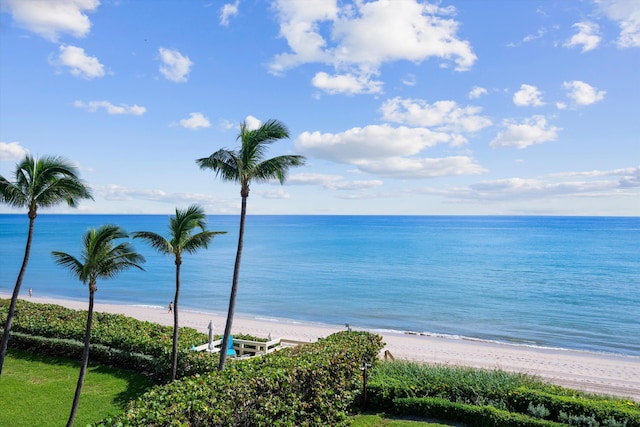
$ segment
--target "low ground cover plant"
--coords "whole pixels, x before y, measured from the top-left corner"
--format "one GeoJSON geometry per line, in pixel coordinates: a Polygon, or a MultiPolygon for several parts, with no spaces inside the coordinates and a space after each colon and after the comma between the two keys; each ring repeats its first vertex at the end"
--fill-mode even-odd
{"type": "Polygon", "coordinates": [[[610,398],[582,392],[546,383],[534,377],[497,370],[493,371],[459,367],[425,365],[403,361],[381,362],[371,374],[368,384],[369,405],[373,408],[397,413],[446,418],[480,426],[543,426],[562,425],[622,427],[640,427],[640,404],[629,400],[610,398]]]}

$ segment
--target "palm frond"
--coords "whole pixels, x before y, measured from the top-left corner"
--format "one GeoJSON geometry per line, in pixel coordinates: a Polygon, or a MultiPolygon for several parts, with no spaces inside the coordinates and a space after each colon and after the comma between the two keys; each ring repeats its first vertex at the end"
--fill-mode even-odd
{"type": "MultiPolygon", "coordinates": [[[[57,251],[53,251],[52,253],[54,260],[56,264],[68,269],[75,275],[82,278],[83,265],[78,259],[71,255],[66,253],[57,251]]],[[[84,280],[80,280],[84,283],[87,282],[84,280]]]]}
{"type": "Polygon", "coordinates": [[[169,241],[165,237],[153,232],[141,231],[138,232],[133,232],[131,236],[135,239],[142,239],[147,242],[150,246],[158,252],[162,254],[173,254],[173,247],[169,241]]]}
{"type": "Polygon", "coordinates": [[[296,155],[285,155],[279,156],[264,161],[255,168],[253,176],[256,181],[261,182],[265,182],[274,179],[278,179],[281,184],[283,183],[291,167],[300,166],[305,164],[306,160],[304,156],[296,155]]]}
{"type": "Polygon", "coordinates": [[[37,160],[28,154],[22,161],[17,164],[14,174],[15,181],[11,183],[5,178],[0,179],[0,189],[2,200],[16,207],[27,207],[35,210],[38,206],[49,207],[64,201],[71,207],[75,207],[80,199],[93,199],[91,192],[87,184],[79,178],[77,168],[69,161],[61,157],[45,156],[37,160]]]}
{"type": "Polygon", "coordinates": [[[225,181],[239,182],[239,172],[242,168],[238,154],[234,151],[224,149],[220,149],[208,157],[197,159],[196,162],[201,169],[210,169],[214,171],[218,177],[225,181]]]}
{"type": "Polygon", "coordinates": [[[142,270],[141,263],[145,262],[144,257],[137,253],[128,242],[114,243],[118,239],[127,238],[128,234],[117,225],[104,225],[100,227],[92,229],[86,232],[82,239],[83,245],[82,253],[79,259],[65,253],[56,251],[52,252],[57,264],[67,268],[84,283],[95,283],[97,278],[110,278],[122,271],[134,267],[142,270]]]}
{"type": "Polygon", "coordinates": [[[191,236],[183,243],[182,248],[184,252],[191,253],[196,253],[198,249],[204,248],[207,249],[210,242],[216,235],[224,234],[228,233],[226,231],[222,232],[218,231],[204,231],[199,233],[198,233],[191,236]]]}

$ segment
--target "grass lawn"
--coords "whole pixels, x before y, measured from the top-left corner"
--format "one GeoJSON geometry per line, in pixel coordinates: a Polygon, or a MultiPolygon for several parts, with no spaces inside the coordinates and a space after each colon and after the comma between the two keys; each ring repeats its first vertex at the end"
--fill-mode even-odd
{"type": "MultiPolygon", "coordinates": [[[[10,349],[6,357],[0,382],[0,396],[2,396],[2,409],[0,413],[0,426],[24,427],[41,426],[58,426],[65,425],[68,419],[80,369],[80,361],[37,355],[10,349]]],[[[99,365],[94,365],[90,363],[87,372],[75,421],[75,426],[84,426],[89,423],[97,421],[108,415],[120,414],[128,402],[146,391],[153,383],[146,377],[138,373],[99,365]]]]}
{"type": "Polygon", "coordinates": [[[357,415],[353,420],[352,427],[450,427],[450,424],[441,424],[407,420],[386,418],[380,415],[357,415]]]}

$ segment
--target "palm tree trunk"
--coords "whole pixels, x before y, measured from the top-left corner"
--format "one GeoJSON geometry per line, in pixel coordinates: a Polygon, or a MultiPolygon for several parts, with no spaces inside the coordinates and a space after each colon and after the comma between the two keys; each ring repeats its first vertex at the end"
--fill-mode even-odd
{"type": "Polygon", "coordinates": [[[178,335],[178,303],[180,288],[180,263],[176,260],[176,288],[175,292],[173,309],[174,319],[173,341],[172,348],[172,366],[171,381],[175,381],[177,373],[177,357],[178,335]]]}
{"type": "Polygon", "coordinates": [[[236,258],[234,267],[234,271],[231,291],[227,318],[225,328],[220,354],[219,370],[223,371],[225,366],[227,349],[235,310],[235,302],[238,284],[243,244],[246,212],[247,196],[243,195],[242,200],[239,234],[236,258]]]}
{"type": "Polygon", "coordinates": [[[22,265],[14,288],[4,329],[0,349],[0,375],[1,375],[4,362],[7,351],[10,334],[17,301],[19,295],[20,289],[29,259],[35,221],[36,215],[29,212],[29,227],[27,240],[22,265]]]}
{"type": "Polygon", "coordinates": [[[73,402],[69,419],[67,423],[67,427],[72,427],[73,425],[79,402],[82,388],[88,364],[91,331],[94,300],[94,290],[95,284],[89,284],[90,289],[89,304],[84,344],[83,358],[80,372],[77,384],[73,402]]]}

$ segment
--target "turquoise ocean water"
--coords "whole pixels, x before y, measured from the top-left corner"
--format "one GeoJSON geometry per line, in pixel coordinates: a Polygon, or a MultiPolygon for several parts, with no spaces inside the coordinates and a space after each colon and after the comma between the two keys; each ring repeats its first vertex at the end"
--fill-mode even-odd
{"type": "MultiPolygon", "coordinates": [[[[408,331],[540,346],[640,355],[640,218],[608,217],[430,216],[248,216],[236,313],[248,316],[359,327],[380,330],[408,331]]],[[[89,295],[86,287],[54,263],[50,253],[54,250],[80,255],[82,234],[89,228],[109,223],[119,225],[128,231],[152,231],[166,235],[168,215],[38,215],[31,257],[22,288],[23,295],[32,286],[36,295],[84,300],[89,295]]],[[[182,272],[181,308],[226,314],[237,242],[238,216],[209,216],[209,230],[229,232],[216,237],[209,249],[194,255],[185,255],[182,272]]],[[[97,301],[137,305],[166,306],[173,297],[175,268],[172,257],[158,255],[140,240],[132,243],[147,259],[144,271],[131,271],[98,283],[97,301]]],[[[23,255],[28,225],[26,214],[0,214],[0,292],[12,292],[23,255]]]]}

